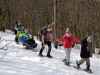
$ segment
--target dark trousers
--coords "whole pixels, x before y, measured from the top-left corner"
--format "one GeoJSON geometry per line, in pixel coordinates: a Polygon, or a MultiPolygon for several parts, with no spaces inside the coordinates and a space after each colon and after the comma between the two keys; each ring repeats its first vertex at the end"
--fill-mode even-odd
{"type": "MultiPolygon", "coordinates": [[[[15,37],[15,42],[18,42],[18,37],[15,37]]],[[[14,32],[16,36],[17,34],[17,30],[14,29],[14,32]]]]}
{"type": "Polygon", "coordinates": [[[18,42],[18,37],[15,37],[15,42],[18,42]]]}
{"type": "Polygon", "coordinates": [[[35,42],[33,39],[29,39],[23,42],[25,42],[25,43],[31,46],[31,45],[36,43],[35,42]]]}
{"type": "Polygon", "coordinates": [[[27,39],[29,40],[24,41],[24,45],[25,44],[29,46],[35,48],[37,46],[37,42],[36,44],[35,40],[31,39],[27,39]]]}
{"type": "Polygon", "coordinates": [[[16,36],[17,34],[17,30],[14,29],[14,32],[16,36]]]}
{"type": "MultiPolygon", "coordinates": [[[[47,43],[48,49],[47,55],[50,55],[51,49],[52,49],[51,44],[51,42],[49,41],[45,41],[45,46],[47,43]]],[[[42,46],[40,50],[39,54],[42,54],[43,51],[45,47],[44,48],[43,44],[42,42],[42,46]]]]}

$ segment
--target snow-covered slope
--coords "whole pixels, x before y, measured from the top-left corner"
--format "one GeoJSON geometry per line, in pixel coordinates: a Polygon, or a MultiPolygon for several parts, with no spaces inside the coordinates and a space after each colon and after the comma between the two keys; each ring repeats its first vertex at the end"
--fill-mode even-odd
{"type": "MultiPolygon", "coordinates": [[[[45,57],[41,58],[42,57],[38,57],[38,52],[32,52],[34,51],[24,49],[24,47],[22,45],[18,44],[17,45],[14,41],[12,42],[13,38],[14,40],[15,35],[12,33],[6,33],[0,32],[0,36],[2,33],[2,38],[0,38],[5,40],[1,41],[0,42],[0,48],[4,46],[3,45],[7,44],[8,43],[12,43],[6,46],[4,50],[2,49],[0,49],[0,75],[90,75],[82,70],[87,67],[84,65],[86,64],[81,65],[82,69],[80,70],[78,70],[74,68],[71,66],[72,67],[65,66],[63,62],[62,61],[63,58],[65,58],[65,54],[63,50],[58,50],[54,48],[52,48],[52,50],[51,54],[54,58],[55,59],[50,59],[45,57]],[[5,50],[8,49],[7,51],[5,50]]],[[[91,57],[91,70],[93,71],[93,75],[100,75],[100,59],[97,59],[94,55],[92,59],[91,57]]],[[[71,65],[75,65],[75,61],[80,59],[80,51],[77,49],[72,49],[71,56],[71,65]]],[[[36,39],[36,36],[35,38],[36,42],[38,43],[38,47],[37,50],[39,50],[41,46],[41,42],[36,39]]],[[[46,55],[47,51],[47,46],[42,54],[46,55]]]]}

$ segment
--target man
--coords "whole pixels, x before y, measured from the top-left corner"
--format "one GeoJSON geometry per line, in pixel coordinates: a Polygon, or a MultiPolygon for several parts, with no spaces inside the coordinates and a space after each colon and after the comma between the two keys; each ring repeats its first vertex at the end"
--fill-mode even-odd
{"type": "Polygon", "coordinates": [[[25,29],[23,33],[20,34],[18,38],[19,42],[21,42],[25,47],[26,45],[26,49],[34,49],[37,45],[37,44],[34,39],[32,39],[29,33],[27,32],[29,32],[28,29],[25,29]]]}
{"type": "Polygon", "coordinates": [[[81,50],[80,57],[81,55],[81,60],[77,61],[76,62],[78,68],[80,68],[80,65],[84,63],[86,60],[86,64],[87,68],[84,70],[88,70],[91,71],[90,68],[90,57],[92,57],[92,48],[93,36],[89,36],[89,37],[82,40],[81,45],[81,50]]]}
{"type": "Polygon", "coordinates": [[[52,37],[52,33],[51,35],[52,31],[52,25],[48,25],[48,28],[47,29],[43,31],[42,35],[41,39],[42,37],[42,45],[41,49],[39,53],[39,56],[43,57],[42,53],[44,49],[46,44],[48,45],[48,48],[47,57],[52,58],[52,56],[50,54],[52,47],[51,48],[52,37]]]}

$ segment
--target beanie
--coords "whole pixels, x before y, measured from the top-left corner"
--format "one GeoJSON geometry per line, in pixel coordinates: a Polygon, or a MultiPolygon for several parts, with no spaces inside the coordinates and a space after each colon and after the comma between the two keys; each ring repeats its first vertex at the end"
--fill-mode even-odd
{"type": "Polygon", "coordinates": [[[87,39],[88,42],[90,40],[93,41],[93,36],[89,36],[87,39]]]}

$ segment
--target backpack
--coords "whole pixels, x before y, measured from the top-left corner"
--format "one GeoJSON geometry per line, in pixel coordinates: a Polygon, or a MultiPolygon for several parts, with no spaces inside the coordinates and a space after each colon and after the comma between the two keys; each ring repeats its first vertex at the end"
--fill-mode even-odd
{"type": "Polygon", "coordinates": [[[40,30],[40,34],[42,35],[44,30],[47,30],[49,28],[46,26],[44,27],[40,30]]]}
{"type": "Polygon", "coordinates": [[[40,30],[39,36],[40,38],[40,42],[42,39],[41,40],[43,32],[44,31],[48,29],[48,27],[46,26],[44,27],[40,30]]]}

